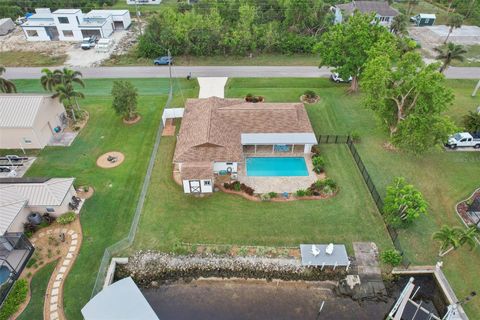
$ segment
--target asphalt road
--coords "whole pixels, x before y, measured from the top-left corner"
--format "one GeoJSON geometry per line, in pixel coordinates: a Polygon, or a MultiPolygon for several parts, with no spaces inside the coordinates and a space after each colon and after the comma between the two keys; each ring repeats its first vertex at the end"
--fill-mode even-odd
{"type": "MultiPolygon", "coordinates": [[[[331,74],[329,68],[321,68],[310,66],[172,66],[172,77],[186,77],[190,72],[193,77],[237,77],[299,77],[306,78],[327,77],[331,74]]],[[[107,67],[85,68],[74,68],[82,73],[84,78],[165,78],[169,76],[169,71],[167,66],[153,66],[149,67],[141,66],[131,66],[127,67],[107,67]]],[[[38,79],[41,75],[42,68],[29,67],[23,68],[22,67],[16,68],[7,68],[5,75],[6,79],[38,79]]],[[[447,78],[454,79],[480,79],[480,67],[470,68],[450,67],[446,72],[447,78]]]]}

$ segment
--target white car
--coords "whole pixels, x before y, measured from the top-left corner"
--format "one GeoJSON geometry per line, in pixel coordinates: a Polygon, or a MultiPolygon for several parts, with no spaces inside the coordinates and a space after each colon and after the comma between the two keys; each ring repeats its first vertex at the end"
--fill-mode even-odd
{"type": "Polygon", "coordinates": [[[350,76],[348,79],[348,81],[343,80],[339,75],[338,73],[332,73],[331,77],[330,77],[332,81],[336,82],[337,83],[341,83],[339,82],[344,83],[351,82],[353,78],[350,76]]]}
{"type": "Polygon", "coordinates": [[[472,147],[476,149],[480,149],[480,134],[476,134],[465,132],[460,132],[462,133],[457,133],[449,137],[448,141],[449,142],[445,145],[451,149],[455,149],[458,147],[472,147]]]}

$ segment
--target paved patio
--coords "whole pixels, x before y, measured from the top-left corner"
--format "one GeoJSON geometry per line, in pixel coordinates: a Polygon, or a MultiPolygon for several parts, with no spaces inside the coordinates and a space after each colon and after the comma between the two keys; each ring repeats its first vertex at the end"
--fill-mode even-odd
{"type": "Polygon", "coordinates": [[[55,135],[52,138],[48,144],[50,146],[63,146],[67,147],[71,145],[78,134],[78,130],[77,132],[72,132],[68,131],[66,132],[62,132],[55,135]]]}
{"type": "MultiPolygon", "coordinates": [[[[258,177],[246,176],[244,165],[245,162],[238,167],[238,180],[243,183],[251,187],[255,190],[255,193],[263,193],[274,192],[281,193],[285,192],[289,193],[293,193],[300,189],[306,189],[313,183],[319,179],[313,170],[313,167],[310,155],[307,155],[303,154],[293,154],[288,156],[297,157],[304,157],[306,162],[309,174],[308,176],[288,177],[258,177]]],[[[261,155],[267,157],[269,156],[274,157],[278,157],[278,154],[265,155],[261,155]]],[[[260,156],[257,153],[256,156],[260,156]]]]}

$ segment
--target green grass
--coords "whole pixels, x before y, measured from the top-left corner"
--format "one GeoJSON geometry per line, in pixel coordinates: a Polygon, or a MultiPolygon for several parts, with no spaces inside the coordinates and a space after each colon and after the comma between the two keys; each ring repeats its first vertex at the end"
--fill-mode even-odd
{"type": "MultiPolygon", "coordinates": [[[[318,66],[319,62],[319,57],[311,54],[307,55],[301,54],[288,55],[276,54],[259,54],[252,57],[242,56],[179,56],[175,57],[175,65],[184,66],[222,66],[226,65],[231,66],[318,66]]],[[[149,66],[153,65],[153,59],[143,58],[138,58],[134,48],[129,53],[122,55],[112,57],[103,63],[104,66],[118,66],[141,65],[149,66]]]]}
{"type": "Polygon", "coordinates": [[[7,67],[23,67],[27,66],[32,67],[55,66],[63,65],[67,57],[66,55],[59,55],[55,56],[36,52],[32,51],[8,51],[6,52],[0,52],[0,65],[7,67]]]}
{"type": "MultiPolygon", "coordinates": [[[[436,19],[435,24],[438,25],[445,24],[447,21],[447,11],[439,6],[433,4],[423,0],[421,0],[418,5],[412,7],[411,11],[410,16],[413,16],[420,13],[430,13],[436,15],[436,19]]],[[[408,9],[408,4],[404,2],[394,2],[392,6],[398,9],[402,12],[406,12],[408,9]]]]}
{"type": "Polygon", "coordinates": [[[33,277],[31,281],[31,298],[27,307],[21,314],[17,319],[20,320],[39,319],[43,319],[43,313],[44,301],[47,287],[48,283],[58,261],[54,261],[42,267],[33,277]]]}
{"type": "MultiPolygon", "coordinates": [[[[64,306],[68,319],[82,319],[80,310],[90,298],[100,261],[105,248],[126,236],[129,229],[152,147],[156,130],[167,97],[168,79],[132,79],[140,93],[138,110],[143,118],[138,124],[131,126],[124,125],[119,116],[115,115],[111,107],[111,98],[109,94],[112,80],[101,80],[87,79],[84,91],[87,98],[80,103],[90,114],[90,120],[72,145],[68,148],[56,147],[48,147],[41,151],[37,160],[29,171],[28,176],[76,177],[75,185],[89,185],[94,187],[96,193],[86,203],[82,210],[81,217],[84,240],[76,262],[66,281],[64,306]],[[125,154],[126,160],[120,167],[108,170],[98,168],[95,164],[97,157],[110,150],[118,150],[125,154]]],[[[34,80],[15,81],[19,92],[42,92],[38,81],[34,80]]],[[[196,85],[194,81],[179,80],[174,82],[177,90],[186,93],[196,94],[196,85]]],[[[181,95],[173,102],[183,106],[183,98],[181,95]]]]}
{"type": "Polygon", "coordinates": [[[480,44],[476,45],[466,46],[465,47],[468,53],[464,54],[465,60],[462,62],[458,61],[454,61],[452,62],[452,66],[465,67],[480,67],[480,44]]]}

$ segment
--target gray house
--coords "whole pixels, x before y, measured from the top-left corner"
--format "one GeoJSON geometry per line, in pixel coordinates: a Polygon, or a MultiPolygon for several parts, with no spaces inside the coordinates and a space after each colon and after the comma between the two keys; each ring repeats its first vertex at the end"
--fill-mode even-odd
{"type": "Polygon", "coordinates": [[[387,1],[351,1],[353,2],[342,4],[338,4],[332,7],[332,11],[334,12],[335,16],[334,20],[335,24],[342,23],[347,17],[352,15],[357,10],[362,13],[365,14],[375,13],[375,17],[379,22],[382,26],[389,27],[393,20],[395,16],[399,15],[398,11],[390,6],[387,1]]]}

